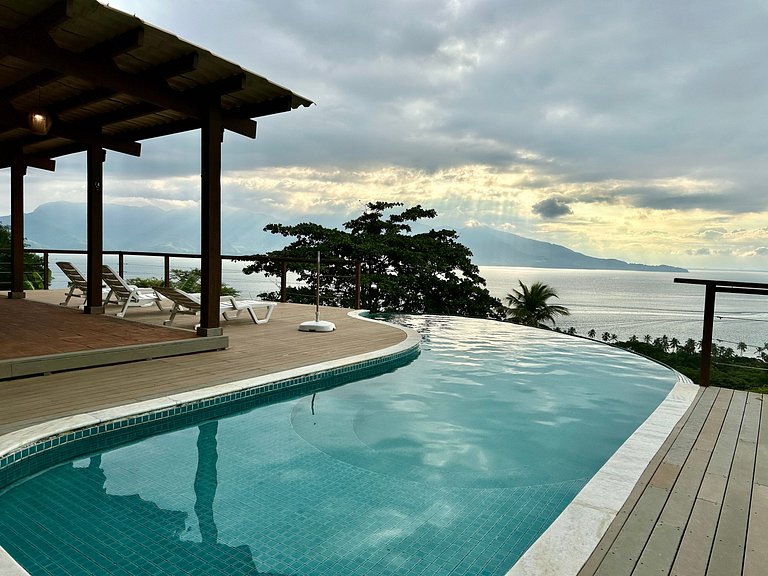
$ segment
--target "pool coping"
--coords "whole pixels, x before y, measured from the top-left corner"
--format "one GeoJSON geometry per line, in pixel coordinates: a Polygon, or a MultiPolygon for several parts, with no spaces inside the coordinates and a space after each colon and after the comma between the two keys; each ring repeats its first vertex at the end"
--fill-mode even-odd
{"type": "Polygon", "coordinates": [[[524,576],[534,574],[538,576],[576,576],[596,547],[632,491],[644,470],[696,398],[700,387],[681,373],[677,373],[677,380],[671,391],[654,411],[619,448],[590,480],[556,519],[512,567],[506,576],[524,576]]]}
{"type": "MultiPolygon", "coordinates": [[[[63,417],[28,427],[0,436],[0,472],[24,460],[46,455],[45,451],[55,449],[67,442],[72,443],[119,430],[127,422],[127,426],[141,426],[152,422],[217,406],[223,407],[247,395],[269,394],[281,390],[288,390],[340,374],[352,376],[359,372],[358,378],[364,378],[367,370],[412,360],[420,351],[421,335],[412,329],[366,317],[367,310],[349,311],[348,316],[369,322],[382,323],[401,330],[407,335],[403,341],[379,350],[259,376],[134,403],[63,417]]],[[[6,576],[24,576],[29,574],[0,546],[0,573],[6,576]]],[[[0,491],[15,480],[0,485],[0,491]]],[[[18,480],[36,472],[19,475],[18,480]]]]}

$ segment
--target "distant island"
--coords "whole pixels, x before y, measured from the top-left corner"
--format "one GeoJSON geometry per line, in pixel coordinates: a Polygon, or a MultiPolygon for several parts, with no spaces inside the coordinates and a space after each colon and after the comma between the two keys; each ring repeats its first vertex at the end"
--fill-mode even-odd
{"type": "MultiPolygon", "coordinates": [[[[559,245],[535,240],[483,226],[457,229],[459,240],[473,251],[473,260],[477,265],[549,268],[650,271],[685,273],[686,269],[673,266],[629,263],[616,259],[594,258],[559,245]]],[[[111,250],[186,253],[199,253],[200,214],[198,209],[185,209],[165,210],[149,206],[140,207],[106,204],[104,208],[104,249],[111,250]]],[[[25,217],[25,235],[31,248],[86,249],[86,205],[82,203],[50,202],[39,206],[25,217]]],[[[224,211],[222,218],[222,253],[235,255],[263,253],[282,248],[287,240],[263,231],[264,225],[278,221],[271,216],[246,210],[224,211]]],[[[8,225],[11,217],[1,216],[0,223],[8,225]]]]}
{"type": "Polygon", "coordinates": [[[621,260],[591,257],[560,245],[535,240],[483,226],[458,229],[459,240],[471,249],[474,255],[473,262],[483,265],[522,267],[580,269],[648,271],[686,273],[688,269],[666,265],[650,265],[626,262],[621,260]]]}

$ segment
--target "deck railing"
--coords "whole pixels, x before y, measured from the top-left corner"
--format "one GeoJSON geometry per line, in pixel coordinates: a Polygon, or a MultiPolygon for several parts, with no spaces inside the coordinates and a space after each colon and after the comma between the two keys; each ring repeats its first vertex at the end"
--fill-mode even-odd
{"type": "MultiPolygon", "coordinates": [[[[166,286],[170,284],[171,264],[171,259],[201,259],[201,254],[136,251],[118,251],[104,250],[103,255],[118,256],[118,273],[125,278],[125,258],[134,256],[163,258],[163,281],[166,286]]],[[[276,262],[281,268],[280,285],[280,301],[285,303],[288,299],[288,271],[290,263],[316,264],[317,260],[313,259],[291,258],[277,258],[261,255],[222,255],[220,259],[235,262],[257,261],[262,262],[276,262]]],[[[323,259],[320,264],[348,265],[351,269],[350,276],[354,278],[355,289],[354,291],[353,308],[359,309],[361,298],[361,263],[357,261],[352,261],[336,259],[323,259]]],[[[25,253],[32,253],[42,256],[44,269],[50,270],[50,255],[87,255],[87,250],[63,249],[48,249],[24,248],[25,253]]],[[[44,288],[49,289],[50,278],[46,275],[44,288]]]]}

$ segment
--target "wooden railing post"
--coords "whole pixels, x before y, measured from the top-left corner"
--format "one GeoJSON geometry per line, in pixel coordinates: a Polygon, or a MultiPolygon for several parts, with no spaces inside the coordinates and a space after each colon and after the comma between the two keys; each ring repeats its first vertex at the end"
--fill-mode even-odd
{"type": "Polygon", "coordinates": [[[164,257],[164,287],[170,287],[170,257],[167,253],[164,257]]]}
{"type": "Polygon", "coordinates": [[[716,289],[715,284],[706,284],[705,297],[703,327],[703,332],[701,346],[700,385],[704,387],[709,386],[710,380],[713,329],[716,289]]]}
{"type": "Polygon", "coordinates": [[[49,253],[47,250],[43,250],[43,267],[44,285],[44,289],[48,291],[50,284],[50,278],[51,274],[49,274],[49,253]]]}
{"type": "Polygon", "coordinates": [[[118,261],[119,275],[123,278],[125,278],[124,265],[124,253],[119,251],[118,256],[118,261]]]}

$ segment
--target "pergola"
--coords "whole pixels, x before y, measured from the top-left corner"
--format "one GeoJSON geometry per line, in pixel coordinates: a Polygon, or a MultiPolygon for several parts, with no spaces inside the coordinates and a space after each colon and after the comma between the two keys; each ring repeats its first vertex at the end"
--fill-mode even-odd
{"type": "Polygon", "coordinates": [[[107,150],[140,157],[142,140],[200,129],[202,310],[198,335],[221,335],[218,304],[221,284],[221,145],[225,129],[252,139],[256,134],[256,118],[311,105],[311,101],[130,15],[91,0],[0,0],[0,168],[11,168],[11,298],[23,298],[24,177],[28,168],[55,171],[55,157],[82,152],[87,154],[87,303],[84,313],[103,313],[101,270],[103,251],[103,166],[107,150]]]}

